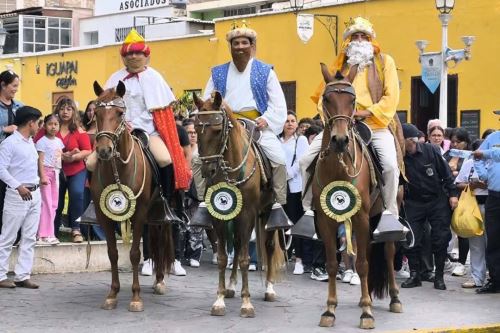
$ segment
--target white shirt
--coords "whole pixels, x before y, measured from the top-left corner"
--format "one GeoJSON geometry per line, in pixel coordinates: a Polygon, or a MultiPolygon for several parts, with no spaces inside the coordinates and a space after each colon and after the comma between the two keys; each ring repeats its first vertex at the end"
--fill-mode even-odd
{"type": "Polygon", "coordinates": [[[23,184],[39,184],[38,167],[38,154],[34,144],[32,138],[27,139],[21,135],[18,131],[16,131],[0,144],[0,179],[10,187],[15,189],[16,188],[23,184]]]}
{"type": "Polygon", "coordinates": [[[158,135],[153,122],[153,114],[149,111],[167,107],[175,98],[172,91],[159,72],[148,66],[144,71],[124,80],[130,73],[124,68],[112,74],[106,83],[105,88],[115,88],[120,80],[125,84],[126,90],[125,96],[123,97],[127,108],[125,114],[125,120],[131,123],[132,128],[138,128],[143,130],[150,134],[158,135]]]}
{"type": "Polygon", "coordinates": [[[289,139],[285,142],[283,137],[280,138],[281,144],[286,156],[286,162],[287,176],[289,191],[292,193],[302,192],[302,180],[299,165],[299,161],[302,156],[307,152],[309,145],[306,137],[295,135],[289,139]],[[293,158],[295,153],[295,159],[293,158]]]}
{"type": "MultiPolygon", "coordinates": [[[[468,159],[463,162],[463,163],[458,175],[457,176],[455,180],[455,183],[469,183],[469,175],[471,170],[474,165],[474,160],[472,159],[468,159]]],[[[486,189],[482,189],[478,188],[474,190],[474,194],[477,195],[484,195],[484,196],[488,195],[488,190],[486,189]]],[[[475,170],[474,171],[471,178],[479,178],[478,175],[475,170]]]]}
{"type": "Polygon", "coordinates": [[[43,165],[46,166],[58,169],[61,169],[62,165],[62,152],[65,146],[61,139],[57,137],[51,139],[44,135],[35,145],[37,152],[44,152],[44,160],[43,165]]]}
{"type": "MultiPolygon", "coordinates": [[[[243,72],[239,72],[234,63],[231,60],[229,67],[226,85],[226,93],[223,100],[228,104],[232,111],[236,113],[251,110],[257,110],[257,105],[252,93],[250,77],[253,58],[251,58],[243,72]]],[[[287,109],[285,97],[275,71],[271,69],[267,81],[268,107],[262,116],[267,122],[269,127],[275,135],[279,135],[282,131],[287,118],[287,109]]],[[[214,89],[214,85],[211,75],[204,90],[204,100],[209,98],[214,89]]]]}

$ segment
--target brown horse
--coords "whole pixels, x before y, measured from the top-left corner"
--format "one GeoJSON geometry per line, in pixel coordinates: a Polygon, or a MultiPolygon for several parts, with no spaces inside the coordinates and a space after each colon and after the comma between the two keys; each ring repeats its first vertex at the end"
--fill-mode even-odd
{"type": "Polygon", "coordinates": [[[272,187],[268,184],[262,184],[261,172],[257,162],[255,153],[248,136],[228,106],[222,103],[222,97],[219,92],[214,92],[214,97],[204,102],[193,93],[194,101],[199,111],[196,116],[195,125],[198,136],[199,154],[202,161],[202,174],[207,180],[209,186],[221,182],[228,182],[236,185],[242,193],[243,205],[241,212],[234,218],[234,262],[229,285],[226,289],[225,282],[225,272],[228,260],[225,244],[227,239],[225,221],[213,220],[218,238],[218,256],[219,282],[216,302],[212,305],[211,314],[220,316],[225,314],[225,308],[224,297],[234,297],[237,280],[237,267],[241,267],[242,287],[241,291],[242,305],[239,314],[243,317],[255,317],[255,310],[250,301],[248,282],[249,252],[249,243],[253,227],[255,227],[259,252],[259,257],[263,257],[262,261],[266,268],[266,286],[265,301],[275,301],[276,295],[273,286],[277,278],[277,274],[284,264],[284,254],[280,247],[279,231],[264,231],[264,225],[270,214],[273,196],[272,187]]]}
{"type": "MultiPolygon", "coordinates": [[[[148,219],[148,215],[153,198],[158,194],[158,189],[153,185],[152,168],[145,156],[137,139],[132,136],[126,126],[124,118],[125,106],[123,98],[125,91],[125,85],[120,81],[116,89],[103,90],[98,83],[94,81],[94,91],[97,96],[95,113],[97,122],[96,145],[96,151],[98,159],[91,184],[91,191],[96,210],[96,216],[106,235],[108,254],[111,265],[112,276],[111,289],[101,308],[108,310],[116,308],[117,302],[117,295],[120,289],[117,263],[118,253],[116,244],[115,227],[116,222],[112,220],[103,213],[99,204],[103,190],[109,185],[118,184],[120,189],[125,185],[131,189],[136,200],[135,211],[130,218],[132,230],[132,242],[130,252],[130,259],[133,269],[133,281],[132,288],[133,296],[128,309],[134,312],[143,311],[143,302],[140,296],[140,288],[138,274],[138,267],[140,259],[140,242],[144,225],[148,219]]],[[[164,279],[165,268],[170,268],[174,258],[174,253],[171,229],[170,225],[150,225],[150,232],[151,254],[156,273],[154,288],[155,294],[164,294],[166,290],[164,279]]],[[[129,200],[131,195],[123,193],[129,200]]]]}
{"type": "Polygon", "coordinates": [[[361,298],[359,304],[362,309],[360,327],[365,329],[374,327],[374,321],[371,295],[381,299],[386,295],[388,288],[391,299],[390,306],[390,312],[402,312],[402,306],[399,297],[399,290],[395,280],[393,264],[395,251],[395,246],[393,242],[371,244],[370,217],[380,216],[382,210],[378,200],[372,201],[370,197],[371,187],[370,168],[362,147],[353,135],[353,121],[355,101],[355,92],[350,82],[346,81],[341,77],[332,77],[325,65],[321,64],[322,73],[327,86],[323,94],[323,110],[325,122],[321,152],[317,163],[313,183],[313,202],[316,208],[317,225],[325,246],[327,261],[326,268],[329,274],[327,307],[325,312],[321,315],[320,326],[333,326],[335,321],[335,310],[337,305],[336,278],[338,264],[336,256],[337,247],[336,242],[338,223],[327,216],[321,208],[320,195],[323,187],[333,181],[345,181],[354,185],[360,194],[361,206],[358,212],[351,218],[353,231],[356,237],[357,249],[356,268],[361,280],[361,298]]]}

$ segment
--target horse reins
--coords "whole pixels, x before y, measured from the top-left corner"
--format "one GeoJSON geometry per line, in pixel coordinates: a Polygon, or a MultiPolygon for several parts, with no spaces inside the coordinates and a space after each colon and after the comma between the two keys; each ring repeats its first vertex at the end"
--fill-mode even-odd
{"type": "MultiPolygon", "coordinates": [[[[326,99],[326,95],[330,93],[347,94],[354,96],[353,105],[353,111],[351,116],[341,115],[336,115],[330,116],[323,101],[323,113],[326,119],[325,120],[326,127],[331,131],[337,120],[344,120],[347,122],[348,130],[347,137],[352,140],[354,152],[352,158],[348,151],[348,155],[350,158],[353,166],[354,174],[349,174],[349,168],[346,164],[343,158],[344,154],[343,151],[337,154],[339,162],[343,167],[347,175],[351,178],[355,178],[360,174],[362,167],[364,156],[362,153],[362,161],[359,170],[356,170],[357,158],[357,148],[356,150],[357,139],[353,129],[353,121],[356,109],[355,107],[356,103],[356,94],[354,88],[350,82],[342,80],[343,81],[336,81],[327,83],[323,95],[323,99],[326,99]],[[347,87],[343,88],[335,87],[339,85],[346,85],[347,87]]],[[[322,155],[326,155],[324,152],[328,150],[330,146],[329,145],[322,151],[322,155]]]]}
{"type": "MultiPolygon", "coordinates": [[[[98,127],[98,123],[96,120],[96,136],[95,138],[96,142],[102,137],[108,138],[113,144],[111,156],[109,159],[102,159],[97,153],[97,158],[103,161],[110,161],[112,168],[115,181],[121,191],[128,197],[127,192],[123,191],[121,186],[121,182],[116,164],[116,160],[118,160],[125,165],[129,163],[133,154],[134,148],[134,140],[139,144],[137,139],[126,130],[125,120],[122,114],[120,123],[114,131],[100,131],[98,127]],[[125,161],[121,158],[121,154],[117,150],[118,143],[119,139],[124,132],[130,136],[132,140],[131,148],[125,161]]],[[[114,107],[126,110],[125,101],[121,98],[117,98],[109,102],[96,101],[96,110],[99,108],[104,108],[108,109],[114,107]]],[[[142,193],[144,189],[146,176],[146,161],[143,150],[140,149],[143,162],[143,177],[141,186],[139,192],[131,198],[127,198],[130,200],[136,200],[142,193]]]]}
{"type": "Polygon", "coordinates": [[[222,170],[225,179],[228,183],[236,186],[244,183],[252,177],[256,170],[256,158],[254,161],[252,169],[249,175],[240,180],[230,179],[229,174],[237,171],[243,168],[248,159],[251,148],[251,141],[256,127],[253,126],[248,138],[249,142],[243,158],[240,164],[234,168],[230,167],[228,162],[223,158],[226,151],[230,132],[234,125],[229,120],[226,108],[222,107],[218,110],[198,111],[196,115],[197,121],[195,122],[195,126],[202,126],[201,134],[203,134],[206,126],[214,126],[219,124],[213,124],[209,122],[202,122],[199,117],[199,115],[209,115],[220,114],[222,117],[222,133],[221,146],[218,154],[199,157],[203,164],[217,163],[217,166],[222,170]]]}

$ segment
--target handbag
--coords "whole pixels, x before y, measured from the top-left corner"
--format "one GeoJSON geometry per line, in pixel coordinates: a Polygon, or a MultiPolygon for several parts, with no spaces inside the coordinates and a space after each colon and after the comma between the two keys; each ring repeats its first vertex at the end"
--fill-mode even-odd
{"type": "Polygon", "coordinates": [[[467,186],[461,193],[458,204],[453,213],[452,217],[451,226],[454,232],[460,237],[465,238],[480,236],[484,233],[484,228],[483,219],[477,202],[472,190],[471,191],[468,184],[467,186]]]}

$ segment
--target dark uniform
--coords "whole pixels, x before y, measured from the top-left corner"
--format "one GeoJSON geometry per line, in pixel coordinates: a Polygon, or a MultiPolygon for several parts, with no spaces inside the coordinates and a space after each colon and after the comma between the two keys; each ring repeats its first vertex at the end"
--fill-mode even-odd
{"type": "Polygon", "coordinates": [[[445,289],[444,281],[441,288],[436,287],[436,283],[442,283],[444,265],[447,254],[447,249],[451,236],[450,226],[451,218],[451,209],[449,203],[449,197],[457,197],[458,192],[453,180],[451,171],[447,163],[441,155],[437,147],[427,143],[417,143],[416,151],[413,155],[407,153],[404,159],[406,174],[409,181],[405,189],[405,207],[407,218],[415,235],[415,246],[406,252],[411,272],[411,277],[403,283],[402,287],[413,287],[422,285],[419,277],[422,240],[426,220],[431,225],[431,243],[436,267],[435,274],[436,278],[435,287],[439,289],[445,289]]]}

